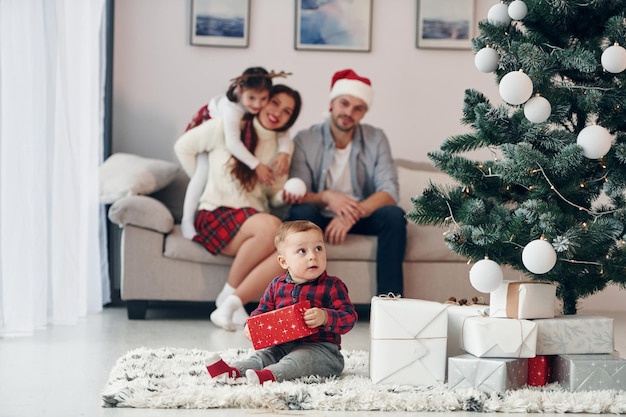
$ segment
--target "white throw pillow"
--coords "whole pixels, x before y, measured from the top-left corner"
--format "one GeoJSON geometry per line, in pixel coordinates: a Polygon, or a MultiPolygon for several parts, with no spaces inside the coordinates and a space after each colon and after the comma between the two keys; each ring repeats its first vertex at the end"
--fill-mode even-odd
{"type": "Polygon", "coordinates": [[[179,166],[171,162],[124,153],[114,153],[99,167],[100,202],[104,204],[111,204],[121,197],[133,195],[148,195],[163,188],[172,182],[180,170],[179,166]]]}

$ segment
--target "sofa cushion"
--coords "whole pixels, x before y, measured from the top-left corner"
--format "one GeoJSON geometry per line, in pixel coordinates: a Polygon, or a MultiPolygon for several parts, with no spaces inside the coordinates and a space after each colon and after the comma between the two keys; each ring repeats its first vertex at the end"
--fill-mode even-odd
{"type": "Polygon", "coordinates": [[[168,258],[183,260],[200,263],[228,265],[232,263],[233,258],[228,256],[220,255],[215,256],[209,252],[200,244],[184,237],[181,232],[180,226],[176,224],[170,234],[168,234],[165,241],[164,256],[168,258]]]}
{"type": "Polygon", "coordinates": [[[163,233],[168,233],[172,230],[174,222],[173,218],[169,210],[159,201],[147,196],[128,196],[119,199],[113,203],[108,212],[109,219],[114,223],[120,226],[124,226],[129,224],[163,233]]]}
{"type": "Polygon", "coordinates": [[[175,177],[180,169],[179,165],[166,161],[142,157],[137,155],[122,153],[115,153],[108,157],[99,168],[99,182],[100,202],[104,204],[110,204],[122,197],[133,195],[147,195],[161,189],[170,183],[175,177]]]}

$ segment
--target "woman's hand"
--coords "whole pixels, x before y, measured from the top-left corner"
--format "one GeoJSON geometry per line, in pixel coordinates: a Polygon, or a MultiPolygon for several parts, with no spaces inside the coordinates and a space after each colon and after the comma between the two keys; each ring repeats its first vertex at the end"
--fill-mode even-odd
{"type": "Polygon", "coordinates": [[[328,319],[327,312],[323,309],[315,307],[306,310],[303,315],[304,320],[306,324],[309,328],[314,328],[327,325],[328,319]]]}
{"type": "Polygon", "coordinates": [[[282,197],[285,204],[298,204],[302,203],[302,202],[304,195],[296,195],[283,190],[283,192],[282,197]]]}
{"type": "Polygon", "coordinates": [[[274,179],[272,171],[270,167],[264,164],[259,163],[255,169],[255,173],[257,177],[262,184],[267,186],[271,185],[274,179]]]}
{"type": "Polygon", "coordinates": [[[277,156],[272,164],[274,175],[277,177],[279,177],[287,174],[289,169],[289,155],[284,152],[280,152],[277,156]]]}

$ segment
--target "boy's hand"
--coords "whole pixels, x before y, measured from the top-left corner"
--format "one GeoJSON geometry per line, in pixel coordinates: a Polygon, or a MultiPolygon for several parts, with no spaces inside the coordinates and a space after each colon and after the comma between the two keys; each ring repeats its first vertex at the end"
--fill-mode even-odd
{"type": "Polygon", "coordinates": [[[249,340],[251,340],[251,336],[248,325],[246,323],[243,330],[245,337],[249,340]]]}
{"type": "Polygon", "coordinates": [[[304,320],[306,324],[309,328],[314,328],[327,325],[328,319],[327,312],[323,309],[315,307],[306,310],[303,316],[304,320]]]}
{"type": "Polygon", "coordinates": [[[259,163],[255,169],[255,173],[260,182],[264,185],[271,185],[273,181],[273,175],[272,171],[269,166],[265,165],[266,164],[259,163]]]}
{"type": "Polygon", "coordinates": [[[289,154],[284,152],[280,152],[277,156],[272,164],[274,174],[278,177],[288,174],[289,164],[289,154]]]}

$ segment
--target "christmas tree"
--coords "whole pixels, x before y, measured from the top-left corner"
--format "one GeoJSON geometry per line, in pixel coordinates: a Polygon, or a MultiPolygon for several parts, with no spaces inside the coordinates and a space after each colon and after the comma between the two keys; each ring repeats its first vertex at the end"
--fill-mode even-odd
{"type": "Polygon", "coordinates": [[[578,300],[600,291],[610,284],[626,287],[626,109],[626,49],[619,45],[626,45],[626,0],[515,0],[493,5],[485,19],[479,21],[479,35],[471,40],[477,70],[493,73],[502,101],[492,103],[484,94],[471,88],[465,91],[462,121],[471,132],[446,138],[439,150],[428,153],[429,161],[458,181],[459,186],[431,185],[412,200],[414,208],[407,213],[407,220],[420,224],[448,225],[444,239],[451,250],[475,262],[485,259],[523,272],[531,279],[555,283],[564,314],[576,314],[578,300]],[[488,160],[477,161],[468,157],[468,151],[489,149],[488,160]]]}

